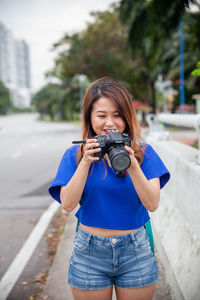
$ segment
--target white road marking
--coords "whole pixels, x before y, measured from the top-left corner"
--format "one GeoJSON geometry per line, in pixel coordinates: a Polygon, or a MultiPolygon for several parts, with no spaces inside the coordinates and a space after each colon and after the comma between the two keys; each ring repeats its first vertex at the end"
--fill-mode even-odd
{"type": "Polygon", "coordinates": [[[54,201],[42,215],[34,228],[15,258],[2,278],[0,282],[0,298],[1,300],[5,300],[11,291],[18,279],[37,246],[49,224],[52,218],[60,205],[56,202],[54,201]]]}

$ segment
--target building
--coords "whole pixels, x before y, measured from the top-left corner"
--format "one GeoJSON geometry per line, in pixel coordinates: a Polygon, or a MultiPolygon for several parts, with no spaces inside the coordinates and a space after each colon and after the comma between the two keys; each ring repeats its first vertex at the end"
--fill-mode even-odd
{"type": "Polygon", "coordinates": [[[30,107],[31,101],[31,86],[30,63],[29,45],[23,40],[15,40],[11,31],[6,28],[1,22],[0,24],[0,79],[4,84],[10,91],[11,100],[13,105],[18,108],[26,108],[30,107]]]}

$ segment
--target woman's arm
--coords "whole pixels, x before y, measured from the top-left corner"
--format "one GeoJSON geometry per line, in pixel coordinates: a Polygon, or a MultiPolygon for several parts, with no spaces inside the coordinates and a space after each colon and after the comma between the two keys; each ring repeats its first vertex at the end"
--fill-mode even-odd
{"type": "Polygon", "coordinates": [[[99,160],[99,158],[92,155],[95,153],[101,151],[101,148],[97,148],[99,145],[96,139],[88,139],[86,143],[83,157],[77,168],[77,169],[73,176],[66,186],[62,186],[61,188],[60,195],[61,203],[63,207],[67,212],[71,212],[77,205],[79,202],[84,189],[85,184],[88,174],[89,169],[92,162],[99,160]]]}
{"type": "Polygon", "coordinates": [[[152,212],[156,210],[159,204],[160,196],[160,183],[159,178],[155,178],[148,180],[145,176],[140,167],[134,155],[134,153],[133,149],[127,146],[125,146],[126,149],[130,156],[131,160],[131,165],[128,170],[127,170],[132,181],[135,189],[142,203],[146,209],[152,212]]]}

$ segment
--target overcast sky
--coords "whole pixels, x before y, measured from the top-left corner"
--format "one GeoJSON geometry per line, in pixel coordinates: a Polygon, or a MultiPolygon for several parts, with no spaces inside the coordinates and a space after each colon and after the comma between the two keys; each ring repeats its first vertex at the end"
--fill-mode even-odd
{"type": "Polygon", "coordinates": [[[26,40],[30,47],[31,61],[31,65],[32,87],[33,91],[38,90],[41,86],[45,84],[44,73],[53,67],[53,58],[56,56],[50,50],[54,42],[58,41],[65,33],[72,33],[84,29],[87,21],[91,20],[89,13],[92,11],[107,9],[111,3],[116,2],[116,0],[102,0],[98,1],[92,0],[0,0],[0,21],[4,24],[6,28],[11,30],[15,39],[22,39],[26,40]]]}

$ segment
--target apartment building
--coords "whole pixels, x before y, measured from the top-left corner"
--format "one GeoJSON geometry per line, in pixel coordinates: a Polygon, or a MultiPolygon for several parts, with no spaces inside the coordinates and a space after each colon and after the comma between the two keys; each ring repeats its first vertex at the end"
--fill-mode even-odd
{"type": "Polygon", "coordinates": [[[16,40],[13,35],[11,31],[9,30],[0,22],[0,79],[4,84],[10,91],[11,100],[14,106],[18,108],[26,108],[30,107],[31,101],[31,86],[30,63],[30,58],[29,47],[25,40],[16,40]]]}

